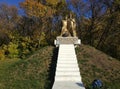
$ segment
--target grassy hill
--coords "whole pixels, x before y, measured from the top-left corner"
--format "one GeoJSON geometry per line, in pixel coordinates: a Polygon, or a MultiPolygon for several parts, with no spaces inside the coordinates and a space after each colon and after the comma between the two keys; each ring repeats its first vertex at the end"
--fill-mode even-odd
{"type": "MultiPolygon", "coordinates": [[[[57,53],[58,49],[55,49],[57,48],[51,46],[47,46],[37,51],[28,58],[23,60],[19,59],[12,59],[0,60],[0,89],[51,89],[54,78],[55,69],[56,65],[57,53]]],[[[120,82],[119,84],[120,78],[120,61],[118,61],[115,59],[99,51],[92,47],[84,45],[80,45],[82,46],[76,48],[76,51],[80,69],[81,71],[82,79],[86,88],[86,89],[90,89],[90,85],[93,80],[97,78],[102,80],[104,84],[104,89],[119,89],[120,87],[120,82]]]]}
{"type": "Polygon", "coordinates": [[[13,59],[9,60],[11,59],[1,60],[0,63],[0,89],[50,89],[50,83],[49,79],[50,80],[49,76],[50,76],[49,72],[49,68],[51,63],[52,57],[53,59],[54,48],[49,46],[49,47],[42,48],[42,49],[36,52],[28,58],[24,60],[18,59],[20,60],[16,59],[13,59]]]}
{"type": "Polygon", "coordinates": [[[80,47],[76,48],[76,51],[79,64],[80,69],[84,84],[85,85],[87,89],[90,89],[90,85],[94,79],[98,79],[102,80],[104,85],[104,89],[120,89],[120,61],[117,60],[111,57],[100,51],[99,51],[92,47],[91,46],[81,45],[80,47]]]}

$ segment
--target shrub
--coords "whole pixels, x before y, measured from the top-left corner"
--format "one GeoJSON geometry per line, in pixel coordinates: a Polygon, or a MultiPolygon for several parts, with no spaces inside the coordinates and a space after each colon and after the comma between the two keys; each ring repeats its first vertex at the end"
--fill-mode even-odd
{"type": "Polygon", "coordinates": [[[4,50],[0,50],[0,60],[6,59],[5,58],[4,50]]]}
{"type": "Polygon", "coordinates": [[[20,54],[19,52],[20,58],[24,58],[30,53],[30,49],[29,46],[30,48],[30,43],[25,41],[24,41],[19,44],[20,54]]]}
{"type": "Polygon", "coordinates": [[[8,46],[8,53],[9,51],[8,57],[13,58],[14,58],[18,57],[19,53],[19,50],[17,49],[18,47],[18,45],[11,42],[10,42],[8,46]]]}

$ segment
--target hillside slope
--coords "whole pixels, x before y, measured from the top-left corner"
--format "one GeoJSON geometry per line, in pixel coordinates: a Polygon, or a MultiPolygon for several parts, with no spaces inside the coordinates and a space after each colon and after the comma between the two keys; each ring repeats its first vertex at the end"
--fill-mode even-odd
{"type": "Polygon", "coordinates": [[[104,85],[104,89],[120,89],[120,61],[117,60],[107,55],[100,51],[95,49],[95,48],[88,46],[84,45],[82,45],[78,47],[77,46],[76,51],[78,60],[80,69],[84,84],[85,85],[87,89],[90,89],[90,85],[94,79],[98,79],[102,80],[104,85]]]}
{"type": "Polygon", "coordinates": [[[48,72],[50,66],[54,51],[54,47],[48,46],[50,47],[45,47],[36,52],[28,58],[23,60],[19,59],[21,60],[7,59],[9,60],[1,60],[0,63],[0,89],[50,89],[50,82],[49,75],[50,77],[49,70],[48,72]]]}
{"type": "MultiPolygon", "coordinates": [[[[28,58],[23,60],[19,59],[19,60],[8,59],[4,60],[0,60],[0,89],[51,89],[54,78],[54,76],[56,65],[57,55],[58,49],[55,49],[57,48],[51,46],[47,46],[37,51],[28,58]]],[[[104,85],[104,89],[120,89],[120,61],[118,61],[115,59],[99,51],[92,47],[84,45],[80,45],[80,46],[76,48],[76,50],[78,61],[83,82],[86,88],[86,89],[90,89],[90,85],[95,78],[100,79],[103,81],[104,85]]]]}

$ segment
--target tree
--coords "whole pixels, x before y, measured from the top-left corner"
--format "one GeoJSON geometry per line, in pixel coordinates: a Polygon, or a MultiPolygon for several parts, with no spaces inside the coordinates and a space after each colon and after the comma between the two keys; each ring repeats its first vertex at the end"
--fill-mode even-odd
{"type": "Polygon", "coordinates": [[[34,27],[34,31],[32,28],[33,32],[32,30],[34,37],[37,36],[35,37],[40,38],[43,33],[45,33],[45,35],[52,35],[51,32],[53,31],[50,31],[54,29],[52,23],[53,23],[53,19],[54,19],[57,13],[59,13],[58,10],[61,11],[64,9],[60,7],[63,7],[65,0],[60,0],[62,1],[56,0],[25,0],[24,2],[20,4],[23,9],[25,12],[27,17],[33,20],[33,23],[31,25],[33,24],[35,26],[31,26],[34,27]]]}
{"type": "Polygon", "coordinates": [[[120,17],[120,10],[118,9],[120,9],[119,5],[120,7],[120,2],[119,0],[115,0],[111,3],[104,3],[106,4],[108,8],[106,12],[106,15],[104,16],[106,24],[102,33],[98,42],[97,48],[101,49],[113,56],[119,58],[120,58],[120,53],[119,55],[120,50],[119,41],[120,29],[119,31],[120,27],[120,23],[119,25],[120,17]]]}
{"type": "Polygon", "coordinates": [[[6,4],[0,4],[0,45],[4,44],[8,44],[9,43],[11,39],[10,36],[13,31],[15,31],[17,21],[19,20],[18,13],[18,11],[16,7],[14,6],[9,6],[6,4]]]}

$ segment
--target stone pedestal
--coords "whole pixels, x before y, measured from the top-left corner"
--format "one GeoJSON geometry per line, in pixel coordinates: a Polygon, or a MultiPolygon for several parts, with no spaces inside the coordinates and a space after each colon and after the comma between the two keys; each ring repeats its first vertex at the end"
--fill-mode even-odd
{"type": "Polygon", "coordinates": [[[79,39],[77,38],[79,37],[57,37],[57,38],[54,42],[55,45],[58,46],[61,44],[72,44],[77,45],[81,44],[81,40],[79,39]]]}

